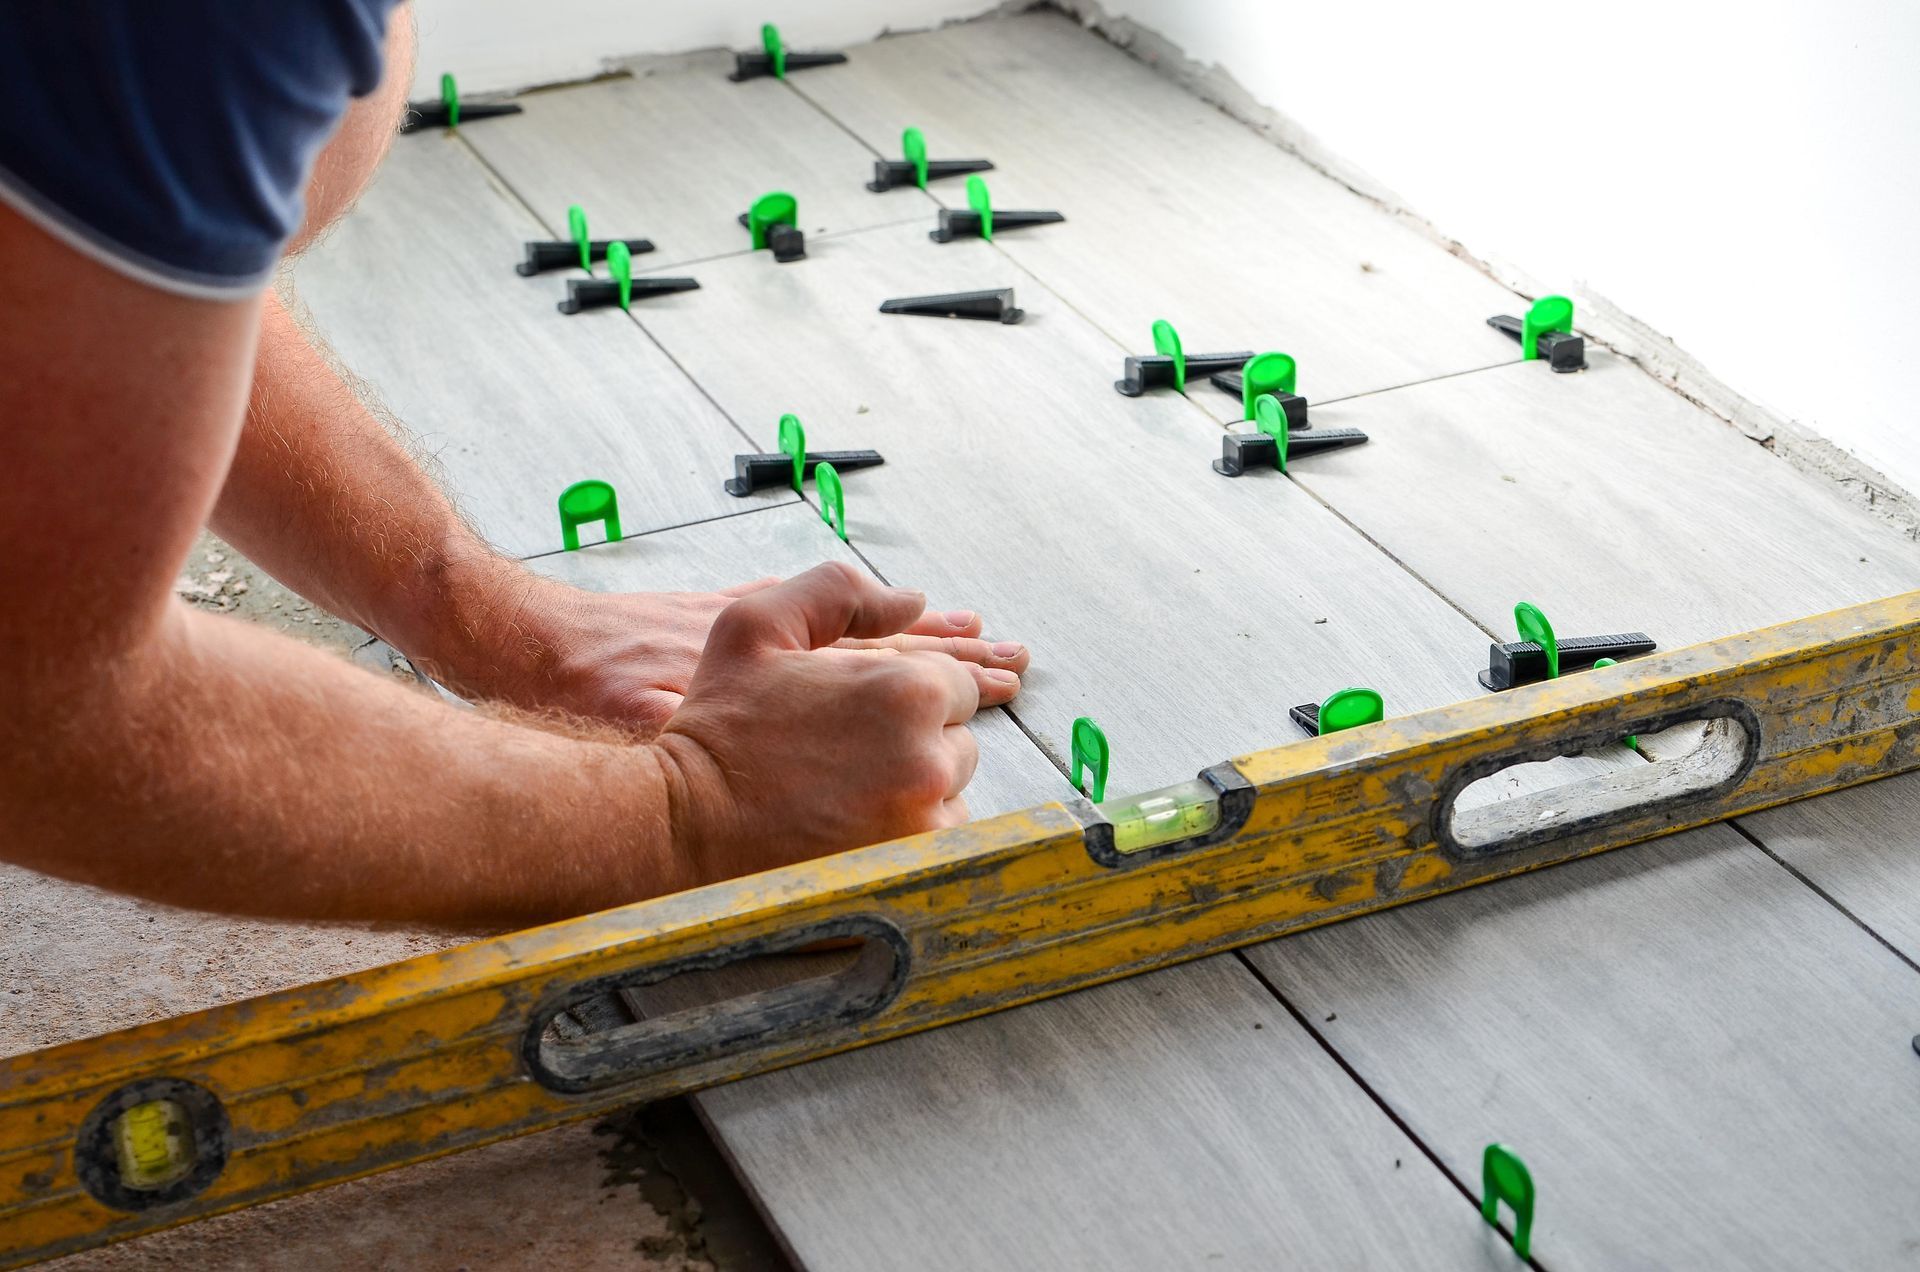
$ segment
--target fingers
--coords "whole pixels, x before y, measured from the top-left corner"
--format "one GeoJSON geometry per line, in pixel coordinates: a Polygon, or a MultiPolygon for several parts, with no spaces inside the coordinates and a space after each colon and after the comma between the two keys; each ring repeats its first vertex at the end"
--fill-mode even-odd
{"type": "Polygon", "coordinates": [[[822,652],[838,656],[873,657],[892,657],[904,654],[935,654],[965,668],[972,674],[979,697],[978,707],[982,709],[1002,706],[1016,698],[1022,687],[1020,675],[1028,663],[1027,650],[1009,642],[1001,646],[989,646],[986,642],[967,640],[950,641],[911,637],[895,637],[873,641],[840,641],[831,649],[822,652]],[[1017,655],[1005,656],[992,650],[1007,647],[1019,650],[1017,655]]]}
{"type": "Polygon", "coordinates": [[[964,800],[959,798],[952,798],[944,802],[939,812],[935,829],[943,829],[964,824],[971,820],[970,812],[964,800]]]}
{"type": "Polygon", "coordinates": [[[737,598],[771,587],[782,581],[777,575],[764,578],[735,585],[719,590],[718,595],[737,598]]]}
{"type": "Polygon", "coordinates": [[[942,611],[929,609],[906,628],[907,634],[936,637],[958,636],[963,637],[976,637],[981,634],[983,623],[980,615],[968,609],[942,611]]]}
{"type": "Polygon", "coordinates": [[[817,649],[844,638],[873,639],[899,633],[925,611],[924,595],[916,591],[888,588],[843,562],[826,562],[786,581],[747,594],[722,610],[708,640],[707,650],[732,657],[767,647],[794,650],[817,649]]]}
{"type": "Polygon", "coordinates": [[[842,640],[837,647],[853,649],[885,649],[903,652],[925,651],[944,654],[959,661],[1010,671],[1017,675],[1026,671],[1031,656],[1026,647],[1016,642],[1006,641],[990,642],[984,639],[964,637],[936,637],[923,635],[903,634],[872,640],[842,640]]]}
{"type": "Polygon", "coordinates": [[[970,669],[949,658],[927,653],[915,653],[902,656],[900,661],[904,668],[937,692],[935,706],[943,712],[943,723],[947,725],[963,725],[977,713],[982,693],[970,669]]]}
{"type": "Polygon", "coordinates": [[[946,796],[947,801],[956,800],[975,775],[979,760],[978,744],[970,729],[962,725],[948,725],[943,730],[942,739],[953,760],[953,770],[946,796]]]}
{"type": "Polygon", "coordinates": [[[1013,700],[1020,693],[1021,685],[1020,677],[1011,671],[995,668],[969,667],[969,672],[974,679],[978,696],[977,710],[1001,706],[1013,700]]]}

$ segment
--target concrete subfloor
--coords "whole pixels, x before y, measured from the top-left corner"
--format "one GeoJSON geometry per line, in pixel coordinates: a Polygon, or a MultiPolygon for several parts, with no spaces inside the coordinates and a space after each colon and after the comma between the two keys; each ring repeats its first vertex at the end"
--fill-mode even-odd
{"type": "Polygon", "coordinates": [[[345,654],[369,640],[367,634],[314,605],[286,588],[209,532],[202,532],[175,583],[175,592],[190,605],[210,612],[227,613],[298,638],[317,647],[345,654]]]}
{"type": "MultiPolygon", "coordinates": [[[[60,1260],[61,1272],[103,1272],[176,1267],[221,1272],[316,1272],[379,1267],[441,1272],[483,1268],[564,1267],[573,1272],[619,1269],[646,1272],[780,1272],[789,1266],[693,1112],[685,1101],[670,1101],[361,1180],[60,1260]]],[[[349,926],[325,936],[295,925],[190,918],[165,907],[74,889],[85,900],[67,908],[88,941],[108,944],[141,973],[110,977],[82,1019],[70,988],[47,984],[43,941],[81,939],[26,920],[58,909],[30,903],[40,891],[70,886],[9,870],[0,887],[28,904],[0,908],[0,1053],[17,1053],[176,1013],[194,1002],[195,984],[218,983],[224,1000],[444,946],[447,937],[349,926]],[[263,946],[288,964],[281,979],[252,983],[243,973],[272,970],[263,946]],[[157,945],[146,936],[156,929],[168,937],[157,945]],[[181,942],[182,930],[205,938],[181,942]]],[[[214,536],[201,536],[175,587],[190,604],[266,626],[346,657],[369,640],[367,634],[297,597],[214,536]]]]}

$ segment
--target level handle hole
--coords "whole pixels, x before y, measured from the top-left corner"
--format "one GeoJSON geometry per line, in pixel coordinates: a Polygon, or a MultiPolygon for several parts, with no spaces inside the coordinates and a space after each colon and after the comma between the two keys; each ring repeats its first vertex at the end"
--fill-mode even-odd
{"type": "Polygon", "coordinates": [[[1665,716],[1629,720],[1603,734],[1585,735],[1484,758],[1464,767],[1447,781],[1436,804],[1435,839],[1446,852],[1460,858],[1494,857],[1708,802],[1739,785],[1751,770],[1758,755],[1759,725],[1750,708],[1738,702],[1720,702],[1665,716]],[[1492,799],[1493,790],[1513,785],[1514,771],[1534,767],[1523,793],[1492,799]],[[1560,757],[1616,757],[1616,763],[1544,764],[1560,757]],[[1659,741],[1659,746],[1637,749],[1627,746],[1626,737],[1659,741]],[[1540,773],[1565,775],[1569,779],[1541,786],[1540,773]]]}
{"type": "Polygon", "coordinates": [[[638,1081],[692,1065],[839,1030],[878,1014],[898,995],[909,963],[907,943],[897,928],[881,919],[863,918],[835,920],[581,983],[554,997],[531,1021],[524,1049],[531,1073],[544,1087],[561,1092],[582,1092],[638,1081]],[[610,1001],[622,1003],[641,1019],[608,1023],[610,1001]],[[606,1027],[579,1028],[580,1021],[597,1021],[606,1027]]]}

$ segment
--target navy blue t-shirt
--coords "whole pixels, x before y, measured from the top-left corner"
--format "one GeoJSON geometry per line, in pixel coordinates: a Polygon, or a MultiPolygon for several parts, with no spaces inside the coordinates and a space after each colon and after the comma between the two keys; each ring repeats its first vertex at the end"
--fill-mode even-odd
{"type": "Polygon", "coordinates": [[[313,161],[355,97],[373,91],[381,77],[386,21],[397,0],[5,0],[0,3],[0,199],[67,243],[133,278],[175,293],[216,298],[244,296],[262,289],[303,217],[304,191],[313,161]]]}

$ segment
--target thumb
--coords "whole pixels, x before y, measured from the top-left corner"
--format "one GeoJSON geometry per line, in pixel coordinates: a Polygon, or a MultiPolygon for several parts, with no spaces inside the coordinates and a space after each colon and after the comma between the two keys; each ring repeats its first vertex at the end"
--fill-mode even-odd
{"type": "Polygon", "coordinates": [[[766,646],[797,651],[824,648],[844,638],[873,639],[902,632],[925,611],[925,595],[918,591],[886,587],[844,562],[826,562],[785,581],[747,594],[726,607],[715,621],[706,648],[727,657],[766,646]]]}

